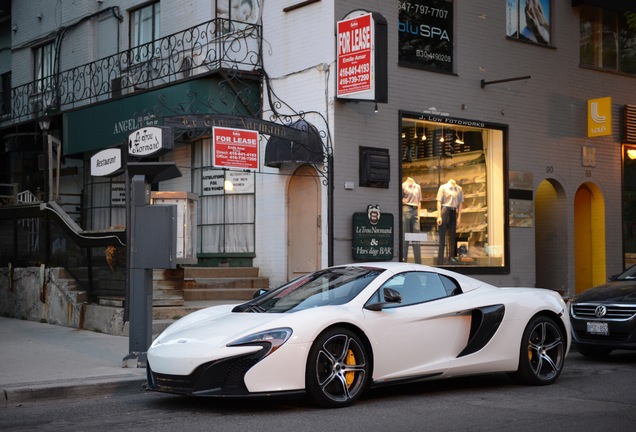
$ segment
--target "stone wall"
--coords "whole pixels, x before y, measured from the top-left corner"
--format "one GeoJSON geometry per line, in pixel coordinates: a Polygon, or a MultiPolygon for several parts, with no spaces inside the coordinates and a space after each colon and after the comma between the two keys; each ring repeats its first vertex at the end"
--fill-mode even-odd
{"type": "Polygon", "coordinates": [[[42,265],[38,267],[15,268],[5,267],[0,269],[0,315],[25,320],[41,322],[73,328],[91,330],[119,336],[126,336],[127,330],[123,318],[124,313],[123,308],[93,305],[87,304],[87,293],[78,289],[76,282],[71,277],[67,278],[63,269],[57,268],[47,268],[42,265]]]}

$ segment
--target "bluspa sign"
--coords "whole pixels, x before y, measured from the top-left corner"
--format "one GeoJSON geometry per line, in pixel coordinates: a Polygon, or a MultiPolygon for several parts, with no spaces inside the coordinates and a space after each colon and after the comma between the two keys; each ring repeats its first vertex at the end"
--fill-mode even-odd
{"type": "Polygon", "coordinates": [[[453,11],[453,0],[398,0],[398,42],[399,46],[398,61],[399,66],[423,69],[445,73],[453,73],[453,24],[454,20],[453,11]]]}
{"type": "Polygon", "coordinates": [[[212,166],[219,168],[224,168],[242,170],[258,170],[259,166],[259,134],[257,131],[241,129],[218,127],[213,127],[213,145],[212,166]]]}

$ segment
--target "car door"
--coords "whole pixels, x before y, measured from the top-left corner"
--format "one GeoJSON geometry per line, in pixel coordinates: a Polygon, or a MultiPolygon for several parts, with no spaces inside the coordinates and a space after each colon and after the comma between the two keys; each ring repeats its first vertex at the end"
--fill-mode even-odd
{"type": "Polygon", "coordinates": [[[469,310],[459,310],[462,295],[457,282],[451,281],[456,289],[450,286],[446,277],[433,272],[409,272],[396,275],[384,284],[370,301],[383,300],[383,288],[388,287],[400,292],[403,300],[401,304],[388,304],[379,311],[364,310],[368,335],[373,346],[374,360],[374,380],[379,382],[412,377],[440,374],[447,370],[451,362],[462,350],[468,342],[471,319],[469,310]]]}

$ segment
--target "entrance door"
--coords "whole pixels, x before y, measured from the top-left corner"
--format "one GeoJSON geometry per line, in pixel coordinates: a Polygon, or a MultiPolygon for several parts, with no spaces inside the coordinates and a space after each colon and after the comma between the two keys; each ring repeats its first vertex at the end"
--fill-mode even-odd
{"type": "Polygon", "coordinates": [[[605,229],[604,200],[597,186],[592,183],[585,183],[579,187],[576,193],[574,203],[574,232],[575,262],[575,280],[576,294],[597,285],[606,282],[605,229]]]}
{"type": "Polygon", "coordinates": [[[568,291],[568,241],[567,237],[568,227],[566,201],[563,186],[554,180],[548,179],[542,181],[536,191],[535,208],[535,249],[536,287],[556,290],[564,294],[568,291]]]}
{"type": "Polygon", "coordinates": [[[291,178],[288,188],[288,253],[287,264],[289,280],[316,270],[320,268],[321,227],[320,196],[320,182],[316,172],[312,167],[306,165],[299,168],[291,178]]]}

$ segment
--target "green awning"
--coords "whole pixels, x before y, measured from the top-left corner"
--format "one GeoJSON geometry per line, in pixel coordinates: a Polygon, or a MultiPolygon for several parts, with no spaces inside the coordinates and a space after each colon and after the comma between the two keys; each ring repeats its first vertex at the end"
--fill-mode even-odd
{"type": "MultiPolygon", "coordinates": [[[[198,113],[222,113],[231,114],[223,103],[227,98],[228,87],[221,83],[222,78],[218,76],[190,81],[88,107],[64,114],[64,118],[63,155],[76,155],[88,152],[95,152],[103,149],[125,144],[130,133],[144,126],[163,124],[163,118],[153,118],[154,109],[161,100],[166,117],[182,111],[184,107],[189,107],[195,99],[198,113]],[[219,104],[211,109],[206,103],[219,104]],[[145,119],[139,118],[146,115],[145,119]],[[219,94],[223,91],[224,95],[219,94]]],[[[240,107],[243,112],[233,114],[250,116],[250,112],[258,111],[260,103],[259,81],[243,81],[235,83],[233,92],[249,91],[254,97],[249,102],[252,106],[248,108],[243,106],[233,106],[229,108],[236,110],[240,107]]],[[[243,100],[237,97],[236,101],[243,100]]]]}

